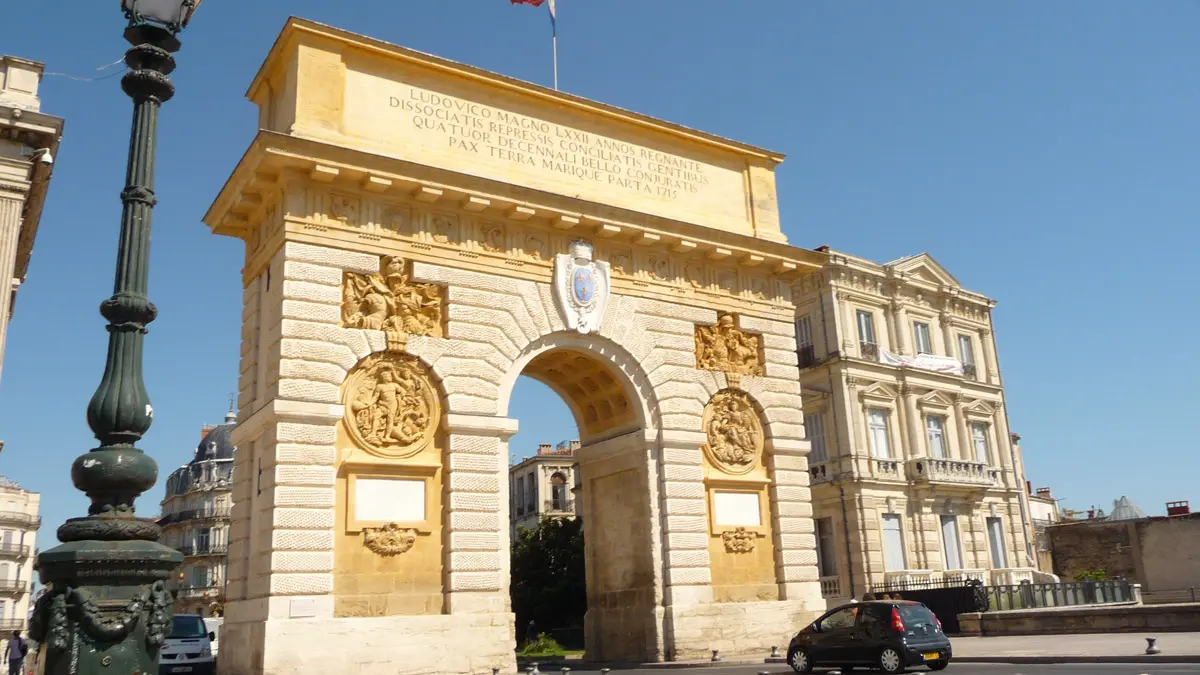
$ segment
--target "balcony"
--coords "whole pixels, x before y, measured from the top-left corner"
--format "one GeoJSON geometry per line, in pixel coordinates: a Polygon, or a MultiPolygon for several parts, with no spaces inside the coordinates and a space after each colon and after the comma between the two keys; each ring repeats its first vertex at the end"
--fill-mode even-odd
{"type": "Polygon", "coordinates": [[[575,510],[574,500],[567,499],[565,500],[545,500],[544,503],[543,513],[569,513],[573,514],[575,510]]]}
{"type": "Polygon", "coordinates": [[[860,357],[863,359],[873,361],[879,361],[880,350],[877,344],[865,342],[859,342],[860,352],[860,357]]]}
{"type": "Polygon", "coordinates": [[[29,582],[16,580],[0,579],[0,593],[16,593],[18,594],[27,592],[29,590],[30,586],[29,582]]]}
{"type": "Polygon", "coordinates": [[[201,545],[186,545],[177,548],[185,556],[198,556],[227,555],[227,544],[203,544],[201,545]]]}
{"type": "Polygon", "coordinates": [[[18,619],[9,619],[5,620],[0,620],[0,631],[1,631],[7,634],[13,631],[23,632],[25,628],[25,621],[18,619]]]}
{"type": "Polygon", "coordinates": [[[841,597],[840,580],[840,576],[825,576],[819,578],[821,593],[823,598],[832,598],[841,597]]]}
{"type": "Polygon", "coordinates": [[[14,511],[0,511],[0,525],[13,525],[24,528],[31,529],[36,529],[40,527],[41,523],[41,518],[35,515],[14,511]]]}
{"type": "Polygon", "coordinates": [[[898,480],[902,479],[901,464],[898,460],[884,459],[873,459],[872,464],[873,476],[876,478],[898,480]]]}
{"type": "Polygon", "coordinates": [[[963,377],[972,380],[978,380],[976,364],[963,363],[962,367],[963,369],[963,377]]]}
{"type": "Polygon", "coordinates": [[[213,585],[209,586],[195,586],[181,587],[176,590],[175,597],[179,599],[218,598],[222,592],[221,587],[213,585]]]}
{"type": "Polygon", "coordinates": [[[11,556],[19,558],[27,558],[30,554],[30,547],[31,546],[13,543],[0,543],[0,556],[11,556]]]}
{"type": "Polygon", "coordinates": [[[802,345],[797,348],[798,362],[798,367],[802,369],[810,367],[816,364],[815,349],[814,345],[810,344],[806,345],[802,345]]]}
{"type": "Polygon", "coordinates": [[[970,581],[976,581],[986,584],[989,580],[989,570],[977,569],[960,569],[956,570],[946,570],[941,573],[942,578],[945,582],[950,583],[960,582],[965,584],[970,581]]]}
{"type": "Polygon", "coordinates": [[[826,483],[832,480],[836,472],[827,462],[815,463],[809,468],[810,478],[810,485],[814,485],[826,483]]]}
{"type": "Polygon", "coordinates": [[[997,486],[1000,471],[980,462],[931,458],[919,458],[908,461],[908,474],[911,480],[917,482],[988,487],[997,486]]]}
{"type": "Polygon", "coordinates": [[[158,521],[160,525],[170,525],[168,524],[215,519],[229,519],[231,516],[231,508],[226,506],[224,507],[205,509],[191,509],[163,515],[158,521]]]}
{"type": "Polygon", "coordinates": [[[1010,568],[1006,569],[995,569],[990,571],[990,585],[1017,585],[1023,583],[1035,583],[1035,573],[1038,571],[1031,568],[1010,568]]]}

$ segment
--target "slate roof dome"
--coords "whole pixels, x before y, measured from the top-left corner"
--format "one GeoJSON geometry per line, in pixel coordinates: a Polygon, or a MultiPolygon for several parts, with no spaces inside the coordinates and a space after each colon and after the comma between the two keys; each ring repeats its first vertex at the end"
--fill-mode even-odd
{"type": "Polygon", "coordinates": [[[231,434],[236,422],[235,414],[231,411],[226,416],[223,424],[214,427],[204,436],[197,447],[191,464],[214,459],[233,459],[236,448],[231,440],[231,434]]]}

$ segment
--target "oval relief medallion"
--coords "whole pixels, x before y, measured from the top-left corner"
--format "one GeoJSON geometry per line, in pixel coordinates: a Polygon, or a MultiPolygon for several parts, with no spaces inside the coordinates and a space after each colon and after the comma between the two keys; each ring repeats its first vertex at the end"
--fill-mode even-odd
{"type": "Polygon", "coordinates": [[[438,399],[417,359],[410,355],[387,353],[369,356],[358,364],[349,376],[345,389],[345,424],[355,442],[371,453],[382,457],[399,458],[410,457],[423,449],[435,435],[440,412],[438,399]]]}
{"type": "Polygon", "coordinates": [[[703,418],[703,426],[708,440],[703,449],[713,463],[724,472],[732,474],[745,474],[757,465],[763,446],[763,430],[757,413],[748,395],[743,392],[726,389],[715,394],[706,407],[703,418]]]}

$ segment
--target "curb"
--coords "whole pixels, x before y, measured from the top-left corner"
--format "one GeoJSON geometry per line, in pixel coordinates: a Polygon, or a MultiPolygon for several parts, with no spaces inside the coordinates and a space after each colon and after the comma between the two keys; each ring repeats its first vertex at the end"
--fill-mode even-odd
{"type": "MultiPolygon", "coordinates": [[[[554,670],[559,670],[563,667],[568,667],[574,670],[598,670],[602,668],[609,668],[613,670],[666,670],[734,667],[760,664],[765,662],[757,659],[733,657],[716,662],[708,661],[686,661],[643,663],[633,662],[591,662],[575,660],[546,660],[522,659],[518,660],[518,670],[522,669],[537,663],[539,670],[545,671],[554,670]]],[[[773,662],[783,663],[782,658],[773,662]]]]}
{"type": "Polygon", "coordinates": [[[1120,655],[1106,656],[953,656],[950,663],[997,663],[1021,665],[1084,664],[1191,664],[1200,663],[1200,655],[1142,655],[1127,656],[1120,655]]]}

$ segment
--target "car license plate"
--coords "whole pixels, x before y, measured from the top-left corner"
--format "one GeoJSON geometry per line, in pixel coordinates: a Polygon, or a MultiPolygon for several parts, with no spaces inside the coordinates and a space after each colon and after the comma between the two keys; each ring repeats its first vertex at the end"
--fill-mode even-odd
{"type": "Polygon", "coordinates": [[[923,654],[923,658],[927,661],[933,660],[937,660],[941,657],[939,652],[928,652],[923,654]]]}
{"type": "Polygon", "coordinates": [[[172,672],[177,673],[189,673],[193,670],[192,666],[177,666],[172,669],[172,672]]]}

